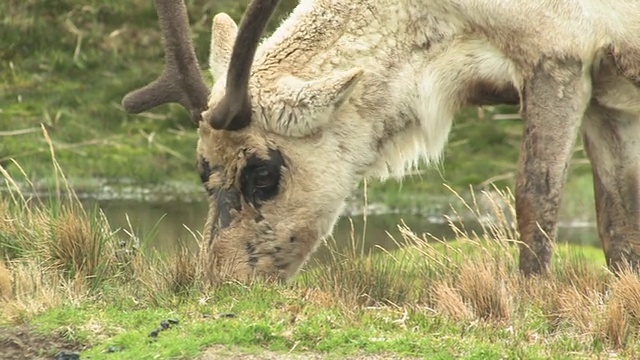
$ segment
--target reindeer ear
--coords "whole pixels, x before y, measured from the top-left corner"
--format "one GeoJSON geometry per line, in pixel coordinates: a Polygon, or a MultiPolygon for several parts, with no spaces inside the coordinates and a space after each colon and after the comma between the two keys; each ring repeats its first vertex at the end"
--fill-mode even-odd
{"type": "Polygon", "coordinates": [[[289,88],[296,97],[293,106],[306,108],[312,111],[317,110],[322,111],[328,108],[334,110],[341,106],[343,102],[347,99],[360,79],[363,72],[361,69],[352,69],[352,70],[335,74],[325,78],[318,80],[303,82],[289,88]]]}
{"type": "Polygon", "coordinates": [[[362,76],[364,70],[356,68],[345,72],[341,72],[318,80],[306,81],[290,77],[281,79],[278,89],[279,102],[282,106],[276,106],[269,120],[272,129],[285,135],[294,136],[302,136],[310,134],[317,128],[328,123],[334,113],[349,97],[362,76]]]}
{"type": "Polygon", "coordinates": [[[225,73],[228,67],[234,42],[236,38],[238,29],[237,25],[231,17],[225,13],[219,13],[213,18],[212,25],[212,30],[209,61],[210,72],[214,79],[217,79],[225,73]]]}

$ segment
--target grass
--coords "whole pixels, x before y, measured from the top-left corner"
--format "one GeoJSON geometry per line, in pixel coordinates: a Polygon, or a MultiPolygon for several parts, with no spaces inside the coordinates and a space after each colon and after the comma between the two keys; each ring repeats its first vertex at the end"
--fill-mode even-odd
{"type": "MultiPolygon", "coordinates": [[[[606,270],[601,250],[558,244],[550,275],[529,280],[518,275],[516,246],[518,235],[513,222],[513,197],[509,191],[495,188],[482,212],[475,197],[464,205],[485,225],[482,233],[468,233],[455,214],[466,209],[454,209],[450,222],[460,239],[446,243],[427,235],[418,235],[400,223],[402,249],[390,253],[382,248],[367,254],[361,251],[359,240],[364,229],[353,229],[351,239],[334,239],[352,243],[346,251],[333,253],[333,261],[308,268],[289,283],[270,283],[257,279],[250,283],[238,283],[221,275],[208,276],[204,252],[159,254],[145,250],[146,240],[126,229],[112,229],[99,210],[82,208],[68,184],[51,145],[55,184],[49,191],[57,195],[47,204],[18,190],[15,178],[3,170],[8,189],[0,197],[0,344],[5,358],[51,357],[60,350],[80,350],[83,359],[137,359],[170,358],[180,359],[245,358],[411,358],[450,359],[635,358],[639,357],[640,283],[638,276],[627,272],[615,277],[606,270]],[[120,231],[129,235],[126,241],[114,235],[120,231]],[[167,328],[158,332],[164,320],[167,328]]],[[[192,234],[200,242],[200,234],[192,234]]]]}
{"type": "MultiPolygon", "coordinates": [[[[151,0],[108,1],[86,0],[5,0],[0,3],[0,41],[7,45],[0,49],[0,163],[5,165],[12,176],[20,176],[20,170],[11,165],[11,159],[17,160],[37,186],[54,181],[48,167],[48,146],[40,135],[40,123],[45,125],[57,150],[58,161],[75,184],[80,184],[82,180],[100,178],[114,184],[123,180],[146,185],[176,181],[199,186],[194,166],[197,135],[186,113],[177,105],[166,105],[140,115],[128,115],[121,109],[120,102],[125,93],[152,80],[162,69],[162,52],[156,15],[151,0]]],[[[480,192],[493,180],[499,186],[512,185],[522,127],[519,119],[495,120],[501,115],[517,113],[516,107],[469,108],[458,116],[445,152],[444,162],[435,169],[419,168],[420,173],[400,181],[370,182],[370,200],[396,207],[432,210],[419,194],[451,196],[441,183],[447,183],[459,192],[466,192],[468,183],[480,192]]],[[[198,58],[208,79],[206,68],[210,35],[210,21],[215,12],[226,11],[237,21],[249,1],[225,0],[217,1],[189,0],[187,4],[198,58]]],[[[580,199],[590,190],[588,171],[583,152],[578,150],[570,187],[580,199]]],[[[271,31],[298,1],[284,0],[270,26],[271,31]]]]}
{"type": "MultiPolygon", "coordinates": [[[[126,178],[143,183],[155,183],[170,180],[197,182],[194,165],[197,134],[186,113],[178,105],[164,105],[156,111],[136,116],[126,114],[119,104],[125,93],[153,79],[162,69],[162,49],[158,24],[152,1],[142,0],[123,1],[69,0],[8,0],[0,3],[0,41],[7,45],[0,49],[0,164],[10,164],[9,159],[18,159],[32,179],[52,179],[42,165],[48,163],[48,148],[39,135],[40,123],[46,126],[58,151],[58,160],[72,179],[101,177],[113,180],[126,178]]],[[[238,21],[248,2],[232,0],[215,1],[189,0],[188,5],[198,57],[201,64],[205,64],[208,56],[211,17],[217,12],[225,11],[238,21]]],[[[284,0],[272,26],[293,6],[294,0],[284,0]]],[[[8,170],[14,175],[19,171],[12,167],[8,170]]]]}

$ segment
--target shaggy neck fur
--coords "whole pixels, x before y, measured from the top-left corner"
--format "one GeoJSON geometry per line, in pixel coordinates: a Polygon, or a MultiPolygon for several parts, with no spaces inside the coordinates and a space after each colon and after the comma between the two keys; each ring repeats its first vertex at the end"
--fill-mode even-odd
{"type": "Polygon", "coordinates": [[[274,80],[280,73],[311,79],[329,76],[334,72],[362,68],[365,74],[343,112],[333,117],[338,120],[328,125],[325,130],[337,137],[354,132],[361,135],[354,139],[345,139],[344,144],[359,173],[365,176],[403,176],[406,170],[423,158],[429,162],[438,160],[447,139],[454,113],[463,106],[473,104],[474,94],[479,88],[488,88],[497,93],[509,87],[521,88],[524,81],[543,58],[579,57],[587,67],[609,46],[627,50],[640,48],[640,38],[624,36],[640,30],[640,23],[629,17],[620,20],[616,14],[640,11],[640,5],[636,1],[620,0],[601,7],[597,2],[545,0],[534,2],[522,0],[508,1],[476,0],[302,0],[292,14],[263,45],[258,53],[254,71],[257,79],[274,80]],[[371,154],[367,159],[359,154],[371,154]]]}

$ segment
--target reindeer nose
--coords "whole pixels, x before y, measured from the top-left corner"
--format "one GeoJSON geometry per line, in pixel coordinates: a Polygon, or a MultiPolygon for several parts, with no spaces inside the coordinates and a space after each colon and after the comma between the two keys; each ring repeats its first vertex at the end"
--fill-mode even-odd
{"type": "Polygon", "coordinates": [[[213,225],[210,231],[210,238],[212,242],[215,239],[219,231],[228,227],[229,227],[233,219],[233,215],[231,210],[235,210],[236,214],[240,212],[242,208],[241,202],[240,191],[234,188],[228,189],[223,189],[219,188],[217,189],[212,189],[211,193],[213,194],[213,202],[210,206],[214,206],[213,219],[210,219],[213,225]]]}
{"type": "Polygon", "coordinates": [[[217,219],[214,219],[216,224],[222,229],[228,227],[233,219],[231,212],[232,209],[240,212],[242,208],[240,195],[240,191],[234,188],[229,189],[218,189],[215,202],[217,219]]]}

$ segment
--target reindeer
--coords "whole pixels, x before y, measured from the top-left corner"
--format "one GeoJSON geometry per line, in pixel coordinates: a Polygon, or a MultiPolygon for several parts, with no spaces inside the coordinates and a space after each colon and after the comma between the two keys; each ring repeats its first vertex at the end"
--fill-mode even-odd
{"type": "Polygon", "coordinates": [[[568,0],[510,1],[468,0],[302,0],[271,36],[260,41],[278,0],[252,0],[239,26],[223,12],[213,17],[209,67],[215,82],[210,91],[201,74],[191,41],[185,4],[176,0],[155,0],[164,41],[166,68],[154,83],[125,95],[123,106],[128,113],[139,113],[165,103],[177,102],[187,110],[198,129],[197,167],[211,204],[203,235],[209,246],[213,270],[225,269],[238,279],[256,275],[286,279],[296,274],[324,236],[330,234],[347,198],[365,177],[402,177],[406,170],[421,160],[431,163],[440,160],[456,112],[464,107],[497,104],[520,104],[524,127],[516,181],[516,213],[521,238],[519,268],[526,276],[547,273],[557,230],[558,211],[573,147],[580,132],[593,169],[598,227],[608,266],[615,270],[628,263],[637,268],[640,263],[640,63],[640,2],[629,0],[610,2],[568,0]]]}

